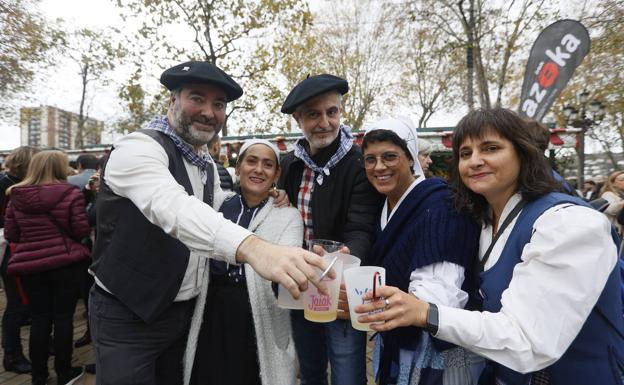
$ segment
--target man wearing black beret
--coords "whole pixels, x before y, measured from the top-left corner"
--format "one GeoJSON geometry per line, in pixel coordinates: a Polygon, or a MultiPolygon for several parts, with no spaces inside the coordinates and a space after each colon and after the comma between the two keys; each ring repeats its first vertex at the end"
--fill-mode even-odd
{"type": "MultiPolygon", "coordinates": [[[[285,100],[281,112],[291,114],[297,122],[305,137],[296,142],[294,150],[283,158],[280,186],[285,189],[291,202],[295,202],[304,219],[304,242],[316,239],[327,239],[343,242],[352,254],[360,258],[364,264],[372,243],[381,197],[366,179],[360,148],[354,145],[350,128],[340,124],[342,108],[341,98],[348,90],[347,80],[331,75],[310,76],[295,86],[285,100]]],[[[348,311],[340,311],[338,320],[325,324],[306,321],[301,310],[292,310],[291,315],[294,339],[301,370],[301,385],[327,384],[327,364],[329,360],[333,385],[366,385],[366,334],[351,327],[348,311]]],[[[345,292],[339,306],[343,310],[347,309],[345,292]]]]}
{"type": "Polygon", "coordinates": [[[97,236],[90,270],[94,273],[96,282],[90,296],[90,321],[96,353],[98,385],[151,384],[175,385],[183,382],[182,358],[196,298],[210,257],[233,264],[248,263],[263,277],[282,284],[296,297],[307,285],[308,280],[326,290],[325,285],[319,282],[313,266],[323,268],[327,265],[316,255],[301,249],[272,245],[225,219],[210,206],[218,207],[224,198],[216,171],[206,145],[223,128],[227,103],[240,97],[243,92],[240,86],[223,71],[210,63],[193,61],[180,64],[164,71],[160,81],[172,92],[167,116],[156,117],[143,128],[118,140],[102,173],[102,182],[97,202],[97,236]]]}

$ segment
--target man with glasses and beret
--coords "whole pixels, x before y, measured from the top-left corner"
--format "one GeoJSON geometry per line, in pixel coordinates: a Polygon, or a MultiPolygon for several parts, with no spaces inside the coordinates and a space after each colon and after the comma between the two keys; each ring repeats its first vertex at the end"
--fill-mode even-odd
{"type": "Polygon", "coordinates": [[[265,278],[283,284],[295,298],[307,287],[308,280],[326,291],[325,285],[319,282],[314,267],[323,268],[327,267],[320,257],[302,249],[272,245],[226,219],[210,206],[219,206],[223,198],[216,169],[206,146],[225,124],[227,103],[240,98],[244,91],[227,73],[207,62],[192,61],[177,65],[163,72],[159,81],[172,92],[167,115],[154,118],[143,128],[118,140],[102,173],[102,182],[97,202],[97,236],[91,269],[96,281],[90,297],[90,322],[96,351],[97,381],[98,385],[149,384],[175,385],[183,382],[182,358],[194,305],[209,257],[233,264],[247,263],[265,278]]]}
{"type": "MultiPolygon", "coordinates": [[[[363,167],[361,150],[354,143],[350,128],[340,123],[342,109],[341,96],[348,92],[349,86],[346,80],[336,76],[325,74],[310,76],[295,86],[285,100],[280,112],[293,115],[305,137],[296,142],[294,150],[283,158],[280,187],[285,189],[291,202],[298,208],[304,221],[304,243],[316,239],[328,239],[344,243],[351,253],[361,259],[366,265],[367,254],[372,244],[381,197],[368,181],[363,167]]],[[[327,363],[331,364],[331,384],[336,385],[366,385],[366,334],[351,327],[345,292],[341,291],[340,309],[338,320],[326,324],[307,321],[300,310],[292,310],[291,315],[295,345],[300,365],[301,385],[312,385],[327,384],[327,363]]]]}

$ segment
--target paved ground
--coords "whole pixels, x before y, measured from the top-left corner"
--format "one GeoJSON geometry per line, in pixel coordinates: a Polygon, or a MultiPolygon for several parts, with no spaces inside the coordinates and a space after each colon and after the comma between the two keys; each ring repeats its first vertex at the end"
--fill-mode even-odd
{"type": "MultiPolygon", "coordinates": [[[[19,375],[15,373],[5,371],[2,365],[0,364],[0,384],[7,385],[31,385],[31,379],[30,374],[19,375]]],[[[73,356],[73,366],[83,366],[94,362],[94,356],[92,344],[81,348],[74,349],[73,356]]],[[[79,301],[74,317],[74,340],[80,338],[84,333],[86,329],[86,320],[83,316],[84,308],[82,301],[79,301]]],[[[367,360],[368,385],[375,385],[371,373],[371,344],[368,345],[367,360]]],[[[28,357],[28,345],[29,327],[23,327],[21,332],[22,344],[25,350],[25,353],[28,357]]],[[[95,375],[84,374],[82,378],[75,385],[95,385],[95,375]]],[[[53,357],[49,361],[49,367],[50,377],[48,381],[49,385],[57,384],[55,373],[53,367],[53,357]]],[[[2,291],[0,294],[0,316],[3,312],[5,306],[6,298],[2,291]]],[[[0,349],[0,362],[3,357],[2,349],[0,349]]]]}

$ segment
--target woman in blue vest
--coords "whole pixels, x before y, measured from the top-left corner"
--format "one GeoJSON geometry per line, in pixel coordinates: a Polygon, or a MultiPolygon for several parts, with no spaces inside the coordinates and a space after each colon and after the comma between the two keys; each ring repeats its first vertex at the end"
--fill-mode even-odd
{"type": "Polygon", "coordinates": [[[370,316],[360,316],[360,322],[378,322],[373,328],[380,332],[407,325],[424,327],[437,338],[468,348],[490,360],[480,378],[480,384],[550,384],[555,385],[622,384],[624,369],[624,331],[617,250],[608,220],[600,213],[588,207],[579,199],[558,193],[557,186],[543,155],[531,139],[524,120],[510,110],[495,108],[472,111],[459,122],[453,137],[455,205],[459,210],[473,214],[482,221],[479,268],[480,289],[476,295],[482,302],[482,313],[431,304],[418,299],[399,307],[392,304],[398,298],[395,287],[383,287],[377,292],[386,299],[357,307],[358,313],[385,306],[386,311],[370,316]]]}
{"type": "MultiPolygon", "coordinates": [[[[425,178],[419,160],[417,131],[411,120],[405,117],[378,120],[369,126],[362,144],[363,158],[367,177],[376,190],[386,197],[377,228],[376,239],[370,254],[370,263],[386,268],[386,284],[397,287],[396,306],[417,296],[438,304],[460,308],[466,305],[471,281],[470,268],[478,253],[479,224],[468,216],[458,214],[453,208],[450,191],[446,182],[438,178],[425,178]]],[[[441,385],[466,385],[472,383],[471,369],[475,356],[451,345],[437,346],[428,333],[414,327],[404,327],[379,334],[376,341],[373,367],[379,384],[384,385],[432,384],[441,385]]]]}

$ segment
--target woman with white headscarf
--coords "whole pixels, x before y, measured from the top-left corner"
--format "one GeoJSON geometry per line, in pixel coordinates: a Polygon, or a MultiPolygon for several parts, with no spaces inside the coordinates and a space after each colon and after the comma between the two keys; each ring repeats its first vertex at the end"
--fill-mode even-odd
{"type": "MultiPolygon", "coordinates": [[[[202,288],[194,312],[185,355],[185,384],[236,385],[294,385],[296,381],[294,344],[291,340],[291,331],[289,310],[279,308],[270,282],[262,278],[248,265],[230,265],[220,261],[211,261],[209,267],[204,273],[202,288]]],[[[270,192],[280,176],[279,150],[267,140],[252,139],[245,142],[241,147],[235,170],[240,180],[240,194],[232,194],[224,200],[219,209],[224,217],[249,230],[265,240],[281,245],[300,246],[303,238],[303,224],[299,211],[292,207],[275,207],[270,192]]],[[[215,198],[215,206],[220,202],[215,198]]]]}
{"type": "MultiPolygon", "coordinates": [[[[395,318],[385,321],[396,323],[410,311],[409,303],[417,297],[430,302],[463,308],[467,304],[470,278],[471,267],[477,256],[480,228],[472,218],[460,215],[453,209],[447,184],[439,178],[426,179],[418,160],[418,142],[416,129],[409,118],[397,117],[378,121],[369,126],[362,143],[363,159],[368,179],[375,188],[386,197],[378,227],[376,240],[371,253],[372,263],[386,268],[386,285],[395,288],[400,300],[386,301],[386,309],[394,309],[395,318]]],[[[474,356],[461,349],[435,340],[422,329],[413,327],[401,327],[382,333],[377,337],[374,364],[378,384],[471,384],[470,363],[474,356]]]]}

